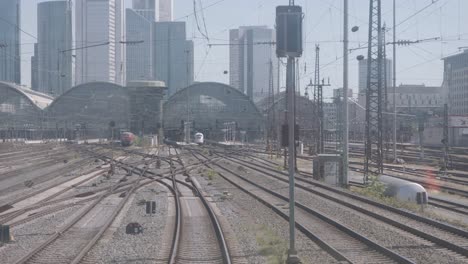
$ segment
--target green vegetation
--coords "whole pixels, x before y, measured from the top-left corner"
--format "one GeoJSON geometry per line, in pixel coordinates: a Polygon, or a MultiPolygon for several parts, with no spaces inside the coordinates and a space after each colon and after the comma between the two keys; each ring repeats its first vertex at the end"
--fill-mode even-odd
{"type": "Polygon", "coordinates": [[[215,171],[210,169],[210,170],[207,171],[206,175],[211,182],[217,175],[218,175],[216,171],[215,173],[215,171]]]}
{"type": "Polygon", "coordinates": [[[426,210],[427,211],[421,211],[421,206],[413,203],[400,201],[393,197],[389,197],[384,195],[384,185],[377,180],[377,177],[372,177],[370,183],[367,187],[363,188],[352,188],[352,191],[363,195],[382,203],[393,207],[406,209],[413,212],[417,213],[423,216],[431,218],[439,221],[446,222],[450,224],[464,228],[468,228],[468,225],[462,221],[451,218],[444,217],[444,216],[437,213],[426,210]]]}
{"type": "Polygon", "coordinates": [[[400,208],[404,208],[412,211],[416,211],[420,210],[420,206],[413,203],[401,201],[396,199],[395,197],[389,197],[384,194],[385,190],[385,185],[379,181],[376,176],[371,176],[370,180],[370,184],[364,188],[358,188],[354,191],[363,195],[374,199],[384,204],[394,207],[400,208]]]}
{"type": "Polygon", "coordinates": [[[259,247],[259,253],[267,259],[267,264],[281,264],[285,263],[287,256],[287,243],[283,240],[275,233],[265,225],[261,225],[257,227],[256,234],[256,240],[259,247]]]}
{"type": "Polygon", "coordinates": [[[276,170],[280,171],[284,171],[284,167],[280,165],[278,165],[277,167],[276,165],[276,170]]]}

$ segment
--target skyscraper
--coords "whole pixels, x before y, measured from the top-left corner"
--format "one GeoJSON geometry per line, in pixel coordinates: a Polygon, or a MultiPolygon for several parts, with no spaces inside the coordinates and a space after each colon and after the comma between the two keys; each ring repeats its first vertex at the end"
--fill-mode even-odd
{"type": "Polygon", "coordinates": [[[275,91],[277,87],[276,68],[276,64],[272,61],[276,61],[273,47],[270,43],[274,41],[274,34],[273,30],[265,26],[250,26],[230,30],[230,85],[240,90],[250,97],[252,100],[257,101],[268,96],[270,80],[275,91]]]}
{"type": "Polygon", "coordinates": [[[156,0],[156,8],[157,6],[156,13],[156,20],[159,22],[168,22],[173,21],[173,9],[174,3],[173,5],[173,0],[156,0]]]}
{"type": "MultiPolygon", "coordinates": [[[[365,94],[365,92],[367,88],[367,68],[368,64],[367,59],[364,59],[359,61],[359,85],[358,83],[359,94],[365,94]]],[[[388,59],[386,61],[386,79],[387,87],[393,87],[392,80],[393,76],[392,65],[392,60],[388,59]]],[[[385,66],[382,67],[382,72],[384,72],[384,68],[385,66]]]]}
{"type": "Polygon", "coordinates": [[[194,53],[192,41],[186,40],[186,26],[185,22],[154,22],[153,31],[153,66],[154,78],[165,82],[169,90],[168,93],[169,96],[193,83],[193,53],[194,53]]]}
{"type": "Polygon", "coordinates": [[[76,56],[75,79],[77,84],[95,81],[106,81],[121,84],[125,84],[125,69],[124,60],[125,56],[124,33],[124,22],[122,14],[122,0],[82,0],[76,2],[76,56]]]}
{"type": "Polygon", "coordinates": [[[128,42],[144,40],[144,43],[132,44],[126,45],[126,77],[127,81],[142,80],[153,80],[153,44],[152,29],[154,18],[151,20],[150,12],[143,11],[142,9],[137,10],[133,9],[126,9],[126,38],[128,42]],[[149,15],[146,18],[145,15],[149,15]]]}
{"type": "Polygon", "coordinates": [[[72,54],[70,50],[72,47],[72,37],[71,8],[68,1],[51,1],[49,2],[43,2],[38,4],[37,26],[38,38],[38,54],[37,63],[38,85],[37,91],[49,94],[53,96],[58,96],[72,87],[72,66],[71,62],[72,54]]]}
{"type": "Polygon", "coordinates": [[[0,16],[3,20],[0,20],[0,81],[6,81],[20,84],[21,80],[20,66],[21,62],[20,52],[21,48],[20,42],[21,14],[21,0],[6,0],[0,1],[0,16]]]}
{"type": "Polygon", "coordinates": [[[39,86],[38,79],[38,45],[36,42],[34,45],[34,54],[31,58],[31,89],[37,91],[38,91],[39,86]]]}
{"type": "Polygon", "coordinates": [[[156,0],[133,0],[132,5],[132,7],[133,11],[150,21],[155,21],[156,17],[156,0]]]}

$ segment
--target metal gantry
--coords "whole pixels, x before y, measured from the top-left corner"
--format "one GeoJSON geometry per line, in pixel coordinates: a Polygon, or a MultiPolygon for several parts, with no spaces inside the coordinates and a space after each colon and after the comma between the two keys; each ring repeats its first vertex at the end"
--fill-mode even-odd
{"type": "Polygon", "coordinates": [[[383,91],[382,78],[382,46],[381,7],[381,0],[370,0],[369,25],[368,48],[367,82],[366,99],[366,130],[365,153],[364,176],[364,182],[368,182],[370,173],[379,174],[383,172],[383,122],[382,117],[383,99],[382,95],[383,91]]]}

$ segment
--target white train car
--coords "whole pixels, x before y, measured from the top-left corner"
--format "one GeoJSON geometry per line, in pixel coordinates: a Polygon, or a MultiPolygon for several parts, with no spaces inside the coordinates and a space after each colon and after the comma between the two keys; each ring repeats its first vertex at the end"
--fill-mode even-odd
{"type": "Polygon", "coordinates": [[[204,136],[203,134],[198,132],[199,133],[197,133],[194,135],[195,139],[195,143],[198,144],[204,144],[204,136]]]}
{"type": "Polygon", "coordinates": [[[383,175],[378,178],[386,187],[385,191],[385,195],[389,196],[394,197],[398,200],[406,202],[414,203],[419,204],[427,204],[429,198],[426,189],[419,184],[400,179],[389,176],[383,176],[383,175]]]}

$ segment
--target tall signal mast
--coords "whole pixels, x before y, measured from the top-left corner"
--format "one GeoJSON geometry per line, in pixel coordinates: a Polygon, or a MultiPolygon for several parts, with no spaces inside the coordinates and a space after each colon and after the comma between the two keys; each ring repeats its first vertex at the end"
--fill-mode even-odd
{"type": "Polygon", "coordinates": [[[370,0],[369,24],[368,47],[366,104],[366,128],[365,153],[364,176],[364,182],[368,182],[370,173],[379,174],[383,172],[383,122],[382,118],[383,100],[383,84],[382,63],[383,51],[382,44],[381,0],[370,0]]]}

